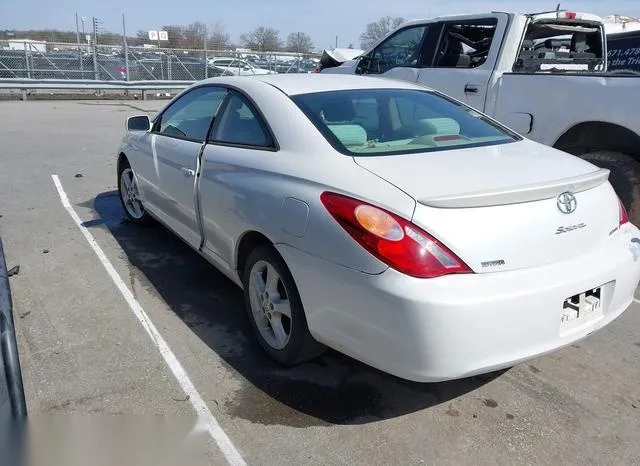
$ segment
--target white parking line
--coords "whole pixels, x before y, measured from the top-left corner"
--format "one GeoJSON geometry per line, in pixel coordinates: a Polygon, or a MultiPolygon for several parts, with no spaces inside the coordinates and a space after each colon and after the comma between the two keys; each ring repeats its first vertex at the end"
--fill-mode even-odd
{"type": "Polygon", "coordinates": [[[236,465],[245,465],[244,460],[209,409],[191,381],[187,373],[164,339],[120,276],[88,229],[82,225],[82,221],[73,208],[67,196],[57,175],[51,175],[63,205],[82,233],[117,287],[148,334],[189,399],[198,416],[198,424],[210,434],[217,444],[229,464],[236,465]]]}

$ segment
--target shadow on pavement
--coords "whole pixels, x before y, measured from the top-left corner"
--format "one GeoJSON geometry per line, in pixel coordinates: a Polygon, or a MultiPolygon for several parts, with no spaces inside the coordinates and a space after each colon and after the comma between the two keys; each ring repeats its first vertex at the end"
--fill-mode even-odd
{"type": "Polygon", "coordinates": [[[106,228],[117,241],[127,256],[132,274],[152,292],[159,294],[177,316],[235,371],[245,379],[240,390],[220,407],[229,414],[260,424],[301,427],[332,424],[361,424],[396,417],[446,402],[478,388],[504,372],[435,384],[422,384],[405,381],[381,372],[331,350],[315,361],[292,368],[284,368],[268,359],[255,341],[244,310],[241,290],[173,234],[161,226],[140,227],[126,221],[116,191],[99,194],[94,201],[81,204],[95,209],[100,218],[85,223],[88,228],[106,228]]]}

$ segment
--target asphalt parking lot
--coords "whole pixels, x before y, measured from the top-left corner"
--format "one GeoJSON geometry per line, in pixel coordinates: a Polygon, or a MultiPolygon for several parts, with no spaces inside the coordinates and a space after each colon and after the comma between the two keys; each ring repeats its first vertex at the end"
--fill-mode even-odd
{"type": "MultiPolygon", "coordinates": [[[[195,421],[196,411],[154,339],[147,332],[64,206],[51,176],[56,174],[77,215],[171,351],[211,413],[246,464],[274,465],[287,464],[640,464],[640,305],[634,304],[610,326],[572,346],[497,374],[438,384],[416,384],[388,376],[334,352],[293,369],[281,369],[265,357],[254,342],[242,306],[242,292],[173,235],[161,227],[143,228],[126,223],[116,192],[115,155],[127,115],[158,110],[164,101],[37,101],[31,102],[1,102],[0,228],[9,267],[20,265],[20,273],[11,279],[16,323],[29,415],[117,415],[123,418],[160,415],[168,419],[195,421]]],[[[227,458],[211,437],[201,436],[209,463],[225,464],[227,458]]]]}

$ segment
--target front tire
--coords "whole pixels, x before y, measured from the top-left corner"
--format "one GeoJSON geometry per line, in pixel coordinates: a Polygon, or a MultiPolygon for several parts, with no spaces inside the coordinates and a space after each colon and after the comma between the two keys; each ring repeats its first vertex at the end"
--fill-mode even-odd
{"type": "Polygon", "coordinates": [[[128,161],[124,158],[119,165],[118,174],[118,191],[120,200],[128,220],[133,223],[141,225],[147,225],[151,224],[153,220],[144,207],[139,192],[137,178],[128,161]]]}
{"type": "Polygon", "coordinates": [[[610,173],[609,180],[628,212],[631,222],[635,225],[640,225],[640,163],[628,155],[619,152],[611,151],[602,150],[585,153],[578,156],[599,167],[609,169],[610,173]]]}
{"type": "Polygon", "coordinates": [[[245,305],[251,326],[262,349],[273,359],[281,364],[289,366],[315,358],[325,351],[326,347],[315,340],[309,332],[303,307],[300,296],[292,276],[283,260],[272,247],[260,246],[251,252],[244,265],[243,282],[245,305]]]}

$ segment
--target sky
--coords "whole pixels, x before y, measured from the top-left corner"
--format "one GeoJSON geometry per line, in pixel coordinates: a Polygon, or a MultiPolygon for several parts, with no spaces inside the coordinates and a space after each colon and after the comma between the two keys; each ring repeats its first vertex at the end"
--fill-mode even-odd
{"type": "Polygon", "coordinates": [[[640,0],[575,0],[568,2],[560,0],[404,0],[397,2],[386,0],[223,0],[190,0],[182,2],[171,0],[0,0],[0,30],[25,29],[44,29],[75,30],[75,14],[86,17],[88,29],[93,15],[103,21],[103,27],[112,32],[122,32],[122,15],[125,15],[128,35],[134,35],[135,31],[155,29],[167,24],[185,25],[199,20],[209,25],[222,23],[234,42],[240,35],[258,26],[272,27],[280,31],[280,38],[284,40],[289,33],[301,31],[310,35],[317,49],[333,47],[338,36],[338,47],[347,47],[350,43],[359,48],[359,36],[367,24],[387,15],[400,16],[408,20],[451,14],[467,13],[480,13],[492,11],[527,12],[553,10],[560,1],[562,8],[593,13],[603,16],[616,13],[640,18],[640,0]]]}

